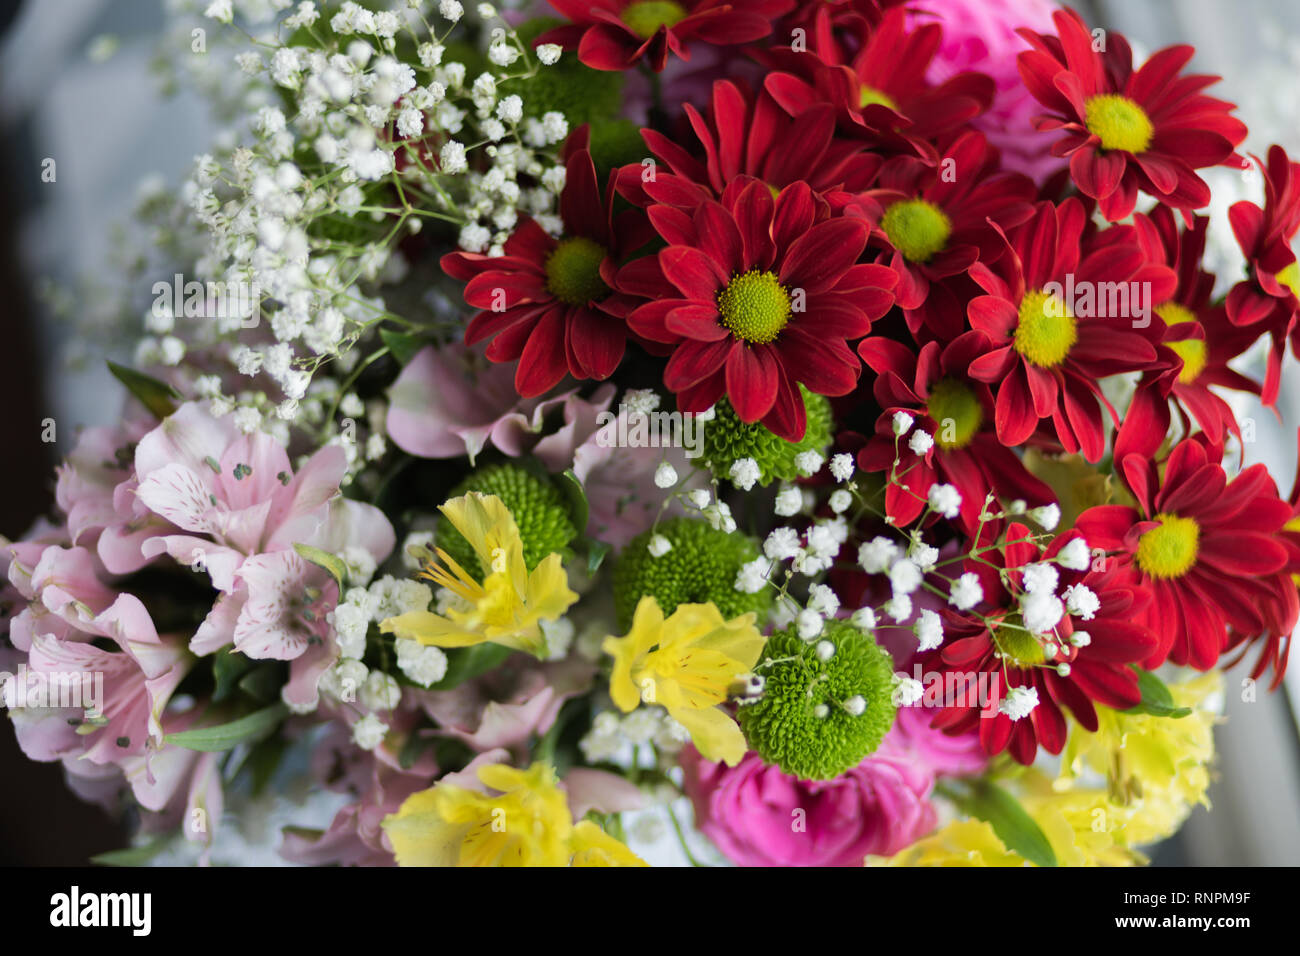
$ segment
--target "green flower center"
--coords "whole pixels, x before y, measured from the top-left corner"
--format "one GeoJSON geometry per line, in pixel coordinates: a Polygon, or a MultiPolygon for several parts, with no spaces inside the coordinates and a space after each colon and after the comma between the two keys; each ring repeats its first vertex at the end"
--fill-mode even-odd
{"type": "Polygon", "coordinates": [[[935,439],[940,448],[946,450],[964,448],[970,443],[983,421],[983,410],[975,393],[965,384],[953,379],[945,378],[936,383],[930,390],[927,408],[928,413],[938,426],[935,439]]]}
{"type": "Polygon", "coordinates": [[[1281,284],[1290,289],[1293,295],[1300,299],[1300,262],[1294,262],[1276,274],[1276,280],[1281,284]]]}
{"type": "Polygon", "coordinates": [[[1103,149],[1140,153],[1146,151],[1150,145],[1154,130],[1151,120],[1140,106],[1129,98],[1114,94],[1102,94],[1089,98],[1085,103],[1085,124],[1088,130],[1099,138],[1103,149]]]}
{"type": "MultiPolygon", "coordinates": [[[[1196,380],[1204,369],[1207,361],[1206,342],[1202,339],[1187,339],[1165,343],[1182,359],[1183,367],[1178,376],[1179,383],[1190,384],[1196,380]]],[[[1180,304],[1171,301],[1155,307],[1155,311],[1168,326],[1197,321],[1195,315],[1188,309],[1180,304]]]]}
{"type": "Polygon", "coordinates": [[[672,27],[687,16],[687,11],[678,3],[667,0],[635,0],[622,13],[621,18],[631,31],[644,39],[650,38],[662,27],[672,27]]]}
{"type": "Polygon", "coordinates": [[[1035,667],[1043,664],[1046,659],[1043,646],[1037,638],[1024,628],[1022,620],[1017,613],[1007,616],[992,632],[993,642],[1004,661],[1018,667],[1035,667]]]}
{"type": "Polygon", "coordinates": [[[602,297],[610,291],[600,275],[600,266],[607,253],[603,247],[586,237],[575,237],[561,241],[545,262],[548,289],[555,297],[568,304],[583,305],[602,297]]]}
{"type": "Polygon", "coordinates": [[[789,294],[773,272],[752,270],[732,279],[719,294],[717,303],[723,325],[739,338],[752,343],[765,343],[773,341],[789,321],[791,314],[791,300],[789,294]]]}
{"type": "Polygon", "coordinates": [[[892,244],[909,262],[927,262],[938,252],[943,250],[952,231],[951,219],[937,206],[922,199],[898,201],[887,209],[881,221],[881,226],[892,244]]]}
{"type": "Polygon", "coordinates": [[[1143,534],[1139,540],[1136,555],[1138,567],[1153,579],[1174,579],[1183,576],[1196,562],[1199,545],[1199,527],[1194,519],[1175,515],[1158,514],[1154,519],[1158,526],[1143,534]]]}
{"type": "Polygon", "coordinates": [[[1019,321],[1014,337],[1014,348],[1027,361],[1039,367],[1049,368],[1060,365],[1078,339],[1076,321],[1068,307],[1060,298],[1040,290],[1026,294],[1019,307],[1019,321]]]}
{"type": "Polygon", "coordinates": [[[899,111],[896,102],[887,94],[882,91],[863,85],[860,90],[860,108],[865,108],[870,105],[882,105],[895,112],[899,111]]]}

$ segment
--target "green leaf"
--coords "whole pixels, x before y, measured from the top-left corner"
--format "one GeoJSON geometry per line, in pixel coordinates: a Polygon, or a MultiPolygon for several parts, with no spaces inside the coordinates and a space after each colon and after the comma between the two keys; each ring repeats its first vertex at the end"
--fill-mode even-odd
{"type": "Polygon", "coordinates": [[[557,479],[569,505],[570,516],[574,526],[579,534],[583,534],[587,526],[589,514],[589,506],[583,485],[572,469],[568,469],[557,479]]]}
{"type": "Polygon", "coordinates": [[[1007,848],[1039,866],[1054,867],[1058,865],[1053,849],[1039,826],[1015,798],[1003,789],[987,781],[975,782],[970,795],[958,798],[958,802],[967,813],[990,824],[1007,848]]]}
{"type": "Polygon", "coordinates": [[[162,419],[171,415],[176,409],[176,402],[182,397],[173,387],[148,375],[108,360],[107,365],[110,371],[155,417],[162,419]]]}
{"type": "Polygon", "coordinates": [[[589,541],[588,552],[587,570],[589,575],[593,575],[596,573],[611,549],[609,544],[593,539],[589,541]]]}
{"type": "Polygon", "coordinates": [[[243,676],[238,683],[239,689],[258,703],[268,704],[276,699],[279,691],[285,682],[285,676],[277,663],[272,662],[264,666],[256,668],[243,676]]]}
{"type": "Polygon", "coordinates": [[[1136,668],[1138,676],[1138,683],[1142,698],[1139,703],[1125,712],[1132,714],[1145,714],[1162,717],[1179,718],[1185,717],[1193,713],[1190,708],[1176,706],[1172,696],[1166,685],[1152,672],[1136,668]]]}
{"type": "Polygon", "coordinates": [[[294,549],[301,557],[330,573],[342,590],[347,574],[347,570],[343,561],[335,555],[313,546],[301,543],[294,543],[294,549]]]}
{"type": "Polygon", "coordinates": [[[430,686],[431,690],[449,690],[498,666],[513,653],[513,649],[493,643],[483,643],[462,649],[453,649],[447,652],[448,662],[447,670],[442,680],[430,686]]]}
{"type": "Polygon", "coordinates": [[[429,343],[420,336],[404,333],[395,332],[387,329],[381,329],[379,333],[381,339],[398,363],[404,366],[423,348],[429,343]]]}
{"type": "Polygon", "coordinates": [[[223,648],[213,656],[213,668],[215,683],[212,700],[215,704],[228,698],[238,685],[239,681],[255,664],[251,659],[231,648],[223,648]]]}
{"type": "Polygon", "coordinates": [[[90,862],[98,865],[118,867],[137,867],[146,865],[175,839],[175,832],[168,832],[143,845],[108,851],[91,857],[90,862]]]}
{"type": "Polygon", "coordinates": [[[208,752],[228,751],[241,742],[259,740],[279,725],[288,714],[288,709],[281,701],[228,723],[184,731],[166,736],[165,741],[190,750],[208,752]]]}

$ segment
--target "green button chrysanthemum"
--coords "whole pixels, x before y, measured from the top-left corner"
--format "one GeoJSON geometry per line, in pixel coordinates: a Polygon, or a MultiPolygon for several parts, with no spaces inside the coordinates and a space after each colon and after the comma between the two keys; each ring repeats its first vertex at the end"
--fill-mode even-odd
{"type": "Polygon", "coordinates": [[[655,532],[668,540],[672,549],[656,558],[648,550],[651,532],[647,531],[631,541],[620,555],[613,572],[613,589],[618,625],[623,632],[629,628],[638,602],[644,595],[652,595],[665,615],[670,615],[679,604],[713,602],[727,620],[750,611],[757,611],[760,628],[771,604],[773,592],[767,587],[751,595],[736,590],[735,583],[740,566],[760,556],[756,543],[746,535],[716,530],[704,521],[682,517],[662,522],[655,532]]]}
{"type": "Polygon", "coordinates": [[[791,628],[772,634],[755,669],[765,682],[761,698],[740,708],[739,721],[748,743],[764,760],[801,779],[829,779],[841,775],[875,751],[894,721],[895,709],[892,699],[893,658],[867,635],[845,622],[829,619],[821,636],[809,645],[791,628]],[[822,660],[816,648],[824,640],[835,648],[829,659],[822,660]]]}
{"type": "Polygon", "coordinates": [[[760,469],[759,483],[765,485],[775,480],[792,480],[799,476],[794,461],[797,455],[805,451],[825,452],[831,441],[832,419],[829,400],[799,385],[799,389],[805,403],[807,426],[802,440],[796,443],[787,441],[777,436],[759,422],[747,423],[741,421],[726,398],[720,399],[715,407],[715,417],[703,424],[703,444],[702,459],[716,477],[728,480],[733,462],[745,458],[753,458],[760,469]]]}
{"type": "MultiPolygon", "coordinates": [[[[447,497],[454,498],[472,491],[499,497],[512,514],[519,529],[523,545],[525,563],[530,570],[551,553],[562,552],[577,534],[563,496],[552,483],[514,464],[504,463],[482,468],[466,478],[447,497]]],[[[435,542],[472,575],[481,576],[482,569],[468,542],[445,518],[440,516],[435,531],[435,542]]]]}

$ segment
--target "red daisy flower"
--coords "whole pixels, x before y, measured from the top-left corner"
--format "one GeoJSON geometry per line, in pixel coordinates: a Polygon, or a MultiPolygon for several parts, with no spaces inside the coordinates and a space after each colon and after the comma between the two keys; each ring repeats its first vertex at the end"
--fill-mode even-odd
{"type": "Polygon", "coordinates": [[[942,27],[934,22],[907,30],[907,11],[900,6],[885,11],[873,28],[864,16],[859,22],[858,33],[848,44],[832,27],[832,11],[826,6],[818,11],[806,52],[787,48],[768,51],[762,57],[780,71],[769,76],[765,84],[779,104],[794,116],[817,104],[831,102],[849,127],[890,151],[912,153],[933,160],[936,156],[930,140],[960,127],[989,108],[996,92],[992,78],[982,73],[963,72],[936,86],[926,80],[926,73],[942,41],[942,27]]]}
{"type": "Polygon", "coordinates": [[[516,389],[524,398],[542,394],[560,382],[568,372],[578,379],[605,379],[615,370],[624,355],[626,339],[624,318],[632,301],[613,290],[615,272],[625,253],[639,248],[651,235],[640,210],[613,215],[612,175],[602,199],[587,142],[588,129],[583,126],[567,142],[566,183],[559,202],[565,232],[558,240],[547,234],[534,220],[525,217],[505,244],[503,257],[456,251],[441,257],[441,268],[451,276],[468,283],[463,294],[467,303],[482,310],[468,324],[464,340],[471,345],[492,338],[485,355],[493,362],[519,361],[515,378],[516,389]]]}
{"type": "Polygon", "coordinates": [[[1167,265],[1147,264],[1130,226],[1116,226],[1088,236],[1088,221],[1082,202],[1073,197],[1056,206],[1049,202],[1037,203],[1034,218],[1009,234],[1009,252],[990,267],[982,261],[971,267],[970,275],[987,293],[968,302],[970,325],[988,334],[992,350],[971,363],[972,378],[997,385],[995,421],[999,439],[1008,446],[1022,445],[1035,432],[1041,419],[1050,417],[1057,439],[1068,453],[1082,451],[1089,462],[1099,461],[1105,450],[1105,429],[1101,405],[1105,405],[1114,421],[1119,419],[1102,394],[1099,380],[1108,375],[1157,367],[1160,327],[1153,321],[1142,327],[1131,296],[1149,293],[1150,301],[1163,302],[1172,292],[1177,279],[1167,265]]]}
{"type": "Polygon", "coordinates": [[[1266,405],[1275,404],[1280,382],[1281,362],[1286,340],[1290,335],[1293,353],[1300,354],[1300,340],[1296,337],[1297,317],[1300,312],[1300,268],[1290,244],[1300,228],[1300,164],[1290,161],[1283,149],[1277,145],[1270,147],[1265,175],[1265,204],[1263,209],[1247,201],[1237,202],[1229,209],[1229,220],[1248,265],[1249,278],[1238,283],[1230,290],[1226,302],[1228,318],[1236,325],[1270,332],[1273,340],[1262,396],[1266,405]]]}
{"type": "Polygon", "coordinates": [[[960,523],[973,534],[990,490],[1003,499],[1023,499],[1034,506],[1052,503],[1056,497],[1048,486],[1029,473],[1015,453],[1000,443],[992,429],[993,399],[988,385],[968,377],[970,362],[990,348],[985,334],[971,329],[944,347],[937,342],[926,343],[918,354],[893,339],[881,336],[863,339],[857,347],[864,363],[877,374],[872,392],[883,411],[877,422],[875,432],[858,454],[858,466],[869,473],[896,470],[896,480],[886,484],[885,511],[897,527],[906,527],[922,513],[930,487],[937,483],[951,483],[962,494],[960,523]],[[906,440],[897,441],[891,421],[898,410],[913,416],[915,427],[932,435],[934,446],[918,457],[906,440]]]}
{"type": "Polygon", "coordinates": [[[1137,620],[1150,602],[1150,595],[1115,572],[1075,572],[1058,565],[1059,595],[1025,595],[1022,567],[1033,562],[1051,562],[1078,533],[1061,534],[1041,556],[1026,527],[1015,522],[1007,528],[1006,543],[1000,551],[985,551],[980,560],[968,560],[963,568],[980,576],[985,600],[970,613],[944,612],[945,643],[922,659],[923,668],[944,675],[944,686],[967,686],[973,691],[985,680],[989,691],[985,704],[969,693],[946,701],[931,725],[954,735],[978,730],[983,750],[991,756],[1006,750],[1021,764],[1032,764],[1039,746],[1053,755],[1061,752],[1069,730],[1062,709],[1066,708],[1087,731],[1099,727],[1094,702],[1122,711],[1141,701],[1137,672],[1130,666],[1148,656],[1157,643],[1153,632],[1137,620]],[[1046,633],[1034,633],[1026,626],[1024,609],[1034,600],[1058,603],[1060,620],[1046,633]],[[1024,715],[1024,698],[1037,703],[1024,715]],[[1008,587],[1003,585],[999,571],[1005,567],[1008,587]],[[951,673],[963,684],[948,680],[951,673]]]}
{"type": "Polygon", "coordinates": [[[899,275],[895,296],[914,335],[924,324],[940,339],[952,339],[966,326],[962,300],[945,280],[964,274],[977,260],[994,261],[1005,252],[1005,245],[994,223],[1005,231],[1031,218],[1036,189],[1032,181],[1020,174],[999,172],[999,154],[978,131],[968,131],[958,136],[944,151],[937,167],[910,157],[895,157],[885,163],[872,188],[861,193],[844,209],[847,215],[864,215],[874,226],[869,244],[882,250],[879,258],[899,275]],[[927,308],[931,293],[940,299],[927,308]]]}
{"type": "Polygon", "coordinates": [[[795,182],[804,181],[816,191],[865,189],[875,178],[883,159],[866,151],[862,142],[835,138],[835,110],[824,103],[793,117],[780,107],[765,89],[754,95],[728,80],[714,82],[709,112],[702,116],[690,103],[683,106],[703,159],[652,128],[642,130],[642,136],[652,153],[668,167],[669,173],[658,171],[648,179],[641,164],[625,166],[619,177],[619,193],[638,205],[660,202],[689,210],[703,200],[719,198],[728,183],[742,175],[758,178],[777,191],[795,182]]]}
{"type": "Polygon", "coordinates": [[[696,40],[719,45],[739,45],[757,40],[770,34],[773,20],[791,10],[795,0],[747,0],[743,3],[728,3],[721,0],[550,0],[551,6],[571,22],[539,35],[534,45],[553,43],[577,51],[580,62],[597,70],[622,71],[644,61],[655,73],[664,70],[670,52],[685,61],[691,57],[685,45],[696,40]]]}
{"type": "Polygon", "coordinates": [[[708,199],[690,213],[665,205],[650,207],[649,216],[668,246],[656,255],[629,263],[618,275],[619,290],[651,299],[628,315],[629,328],[647,339],[673,346],[664,379],[684,412],[703,412],[726,394],[740,419],[747,422],[761,421],[770,431],[793,442],[802,438],[807,421],[797,383],[826,396],[845,395],[855,387],[861,365],[847,342],[863,336],[892,303],[893,272],[882,266],[856,263],[866,244],[867,226],[859,220],[829,218],[829,207],[816,199],[809,185],[798,181],[774,197],[766,183],[742,176],[727,187],[721,203],[708,199]]]}
{"type": "Polygon", "coordinates": [[[1018,55],[1019,72],[1029,92],[1051,112],[1036,122],[1038,130],[1064,130],[1065,136],[1053,146],[1053,154],[1069,158],[1072,178],[1083,193],[1098,200],[1101,212],[1112,222],[1131,215],[1139,189],[1176,208],[1186,210],[1205,206],[1210,201],[1210,189],[1193,170],[1223,164],[1243,165],[1233,151],[1246,138],[1246,126],[1229,114],[1234,105],[1199,93],[1220,78],[1206,75],[1178,75],[1195,51],[1187,44],[1161,49],[1135,72],[1129,43],[1114,31],[1107,34],[1103,51],[1098,51],[1084,21],[1072,10],[1059,10],[1052,15],[1060,37],[1044,36],[1027,29],[1017,31],[1035,48],[1018,55]]]}
{"type": "Polygon", "coordinates": [[[1108,505],[1090,508],[1075,523],[1091,547],[1115,553],[1118,564],[1155,597],[1143,619],[1159,637],[1159,643],[1143,664],[1150,670],[1167,660],[1205,670],[1214,666],[1227,644],[1227,628],[1259,636],[1285,623],[1284,634],[1297,624],[1294,602],[1283,614],[1276,607],[1282,593],[1294,588],[1287,571],[1295,556],[1280,533],[1294,509],[1278,497],[1277,489],[1263,464],[1252,465],[1230,481],[1220,463],[1203,441],[1193,438],[1179,442],[1170,455],[1161,480],[1155,460],[1133,453],[1121,460],[1119,471],[1139,506],[1108,505]]]}
{"type": "Polygon", "coordinates": [[[1139,239],[1150,261],[1165,261],[1178,275],[1178,288],[1168,300],[1152,308],[1165,327],[1161,348],[1170,366],[1163,371],[1146,373],[1136,392],[1115,440],[1114,459],[1120,462],[1129,452],[1153,456],[1171,430],[1170,399],[1179,411],[1183,435],[1193,432],[1192,418],[1211,442],[1220,449],[1229,433],[1242,438],[1232,407],[1211,389],[1219,387],[1259,394],[1260,385],[1230,368],[1228,363],[1247,349],[1258,337],[1261,330],[1236,327],[1229,321],[1224,307],[1210,304],[1215,277],[1201,269],[1208,219],[1194,216],[1191,227],[1180,232],[1175,217],[1167,207],[1156,207],[1151,214],[1134,217],[1139,239]]]}

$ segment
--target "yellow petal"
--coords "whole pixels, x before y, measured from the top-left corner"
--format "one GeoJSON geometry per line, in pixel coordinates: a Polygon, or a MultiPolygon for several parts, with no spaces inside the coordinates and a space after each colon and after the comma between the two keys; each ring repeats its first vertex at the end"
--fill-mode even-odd
{"type": "Polygon", "coordinates": [[[582,821],[574,827],[573,836],[570,845],[573,852],[572,867],[647,867],[649,864],[631,852],[624,844],[605,833],[601,828],[591,821],[582,821]]]}
{"type": "Polygon", "coordinates": [[[445,820],[438,809],[439,800],[436,786],[408,797],[397,813],[387,816],[381,824],[393,847],[399,866],[456,866],[466,830],[465,824],[453,824],[445,820]]]}
{"type": "Polygon", "coordinates": [[[459,626],[454,622],[428,611],[416,611],[385,619],[379,624],[383,633],[395,633],[398,637],[416,640],[423,644],[444,647],[463,647],[482,643],[487,640],[485,635],[459,626]]]}
{"type": "Polygon", "coordinates": [[[669,714],[687,729],[695,746],[707,760],[724,762],[729,766],[736,766],[744,756],[748,749],[745,739],[737,723],[719,708],[695,709],[679,709],[669,708],[669,714]]]}

